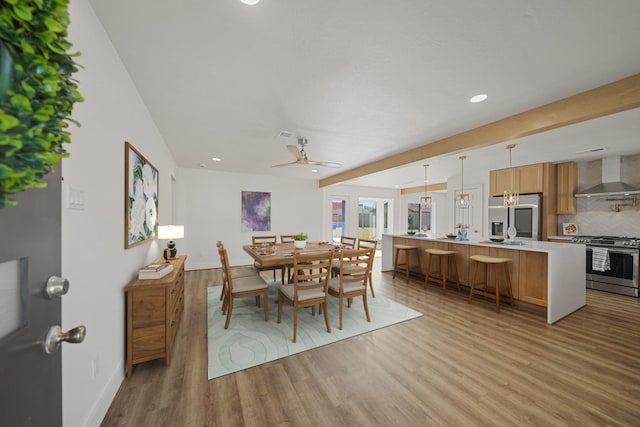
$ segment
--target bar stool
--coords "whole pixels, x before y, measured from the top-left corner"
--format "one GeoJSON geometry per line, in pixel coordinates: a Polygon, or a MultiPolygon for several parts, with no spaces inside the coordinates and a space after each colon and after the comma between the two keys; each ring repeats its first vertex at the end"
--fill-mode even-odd
{"type": "Polygon", "coordinates": [[[409,275],[410,270],[414,270],[421,273],[420,257],[419,255],[418,248],[415,246],[399,244],[394,244],[395,252],[395,259],[394,268],[393,279],[395,279],[396,273],[404,270],[405,273],[406,283],[408,283],[409,275]],[[417,261],[417,265],[410,265],[411,257],[411,253],[415,253],[417,261]],[[404,263],[400,263],[399,260],[401,250],[404,254],[405,258],[404,263]]]}
{"type": "Polygon", "coordinates": [[[474,255],[469,258],[474,261],[474,265],[469,296],[469,302],[471,305],[473,296],[475,294],[481,295],[496,300],[496,312],[500,313],[500,298],[499,275],[499,266],[503,264],[506,281],[506,287],[512,308],[514,306],[511,281],[508,264],[511,260],[508,258],[502,258],[480,255],[474,255]],[[489,268],[492,264],[494,268],[495,284],[495,294],[487,292],[488,274],[489,268]],[[476,279],[478,267],[481,263],[484,267],[484,281],[481,283],[476,283],[476,279]],[[483,284],[483,290],[475,289],[475,285],[483,284]]]}
{"type": "Polygon", "coordinates": [[[459,278],[455,256],[457,252],[448,250],[432,249],[426,249],[427,259],[425,282],[424,288],[427,290],[429,279],[435,280],[437,282],[441,282],[443,289],[443,295],[446,295],[446,291],[447,273],[453,271],[458,289],[460,289],[459,278]],[[433,272],[438,275],[431,275],[431,266],[432,256],[440,256],[439,271],[433,272]]]}

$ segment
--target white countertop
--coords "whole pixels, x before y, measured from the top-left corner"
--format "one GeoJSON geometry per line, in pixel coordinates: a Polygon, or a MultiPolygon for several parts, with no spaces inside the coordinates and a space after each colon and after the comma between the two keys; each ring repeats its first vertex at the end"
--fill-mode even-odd
{"type": "Polygon", "coordinates": [[[586,248],[585,244],[558,242],[522,240],[524,244],[520,245],[514,245],[502,243],[492,242],[487,239],[462,241],[451,239],[444,237],[436,238],[412,236],[412,235],[402,234],[404,235],[387,235],[393,237],[406,238],[418,240],[426,240],[459,244],[475,245],[493,247],[498,247],[516,250],[524,250],[540,252],[553,253],[566,249],[575,250],[582,245],[583,252],[586,248]]]}

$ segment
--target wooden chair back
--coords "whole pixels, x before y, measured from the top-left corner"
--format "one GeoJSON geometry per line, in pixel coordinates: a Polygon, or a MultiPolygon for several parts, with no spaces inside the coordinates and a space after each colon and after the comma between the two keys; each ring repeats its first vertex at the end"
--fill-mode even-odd
{"type": "Polygon", "coordinates": [[[374,254],[377,247],[377,240],[371,239],[366,239],[360,238],[358,241],[357,247],[358,249],[369,248],[373,248],[374,250],[374,254]]]}
{"type": "Polygon", "coordinates": [[[326,251],[302,252],[294,251],[293,268],[294,300],[298,301],[298,292],[301,290],[308,290],[317,289],[322,291],[326,296],[331,270],[331,264],[333,257],[333,248],[326,251]],[[313,264],[313,269],[309,269],[309,264],[313,264]]]}
{"type": "Polygon", "coordinates": [[[368,283],[371,290],[372,296],[375,297],[375,294],[373,289],[372,276],[372,271],[373,261],[375,256],[375,252],[377,248],[377,240],[360,238],[358,242],[358,249],[364,249],[368,248],[372,250],[372,254],[371,256],[369,269],[368,276],[368,283]]]}
{"type": "Polygon", "coordinates": [[[280,237],[280,241],[282,244],[286,243],[290,243],[294,242],[293,235],[281,235],[280,237]]]}
{"type": "Polygon", "coordinates": [[[229,264],[227,251],[223,246],[219,246],[219,253],[222,266],[223,286],[226,286],[226,292],[232,293],[233,286],[232,281],[231,269],[229,264]]]}
{"type": "Polygon", "coordinates": [[[349,249],[354,249],[356,246],[357,238],[353,237],[343,236],[342,235],[340,241],[341,247],[349,249]]]}
{"type": "Polygon", "coordinates": [[[364,291],[366,291],[367,282],[369,278],[374,252],[374,248],[361,248],[363,249],[343,250],[342,251],[340,262],[340,287],[341,293],[345,284],[357,282],[362,282],[364,291]]]}
{"type": "Polygon", "coordinates": [[[252,236],[252,244],[256,245],[263,244],[269,244],[276,245],[277,243],[277,236],[275,235],[271,235],[267,236],[252,236]]]}

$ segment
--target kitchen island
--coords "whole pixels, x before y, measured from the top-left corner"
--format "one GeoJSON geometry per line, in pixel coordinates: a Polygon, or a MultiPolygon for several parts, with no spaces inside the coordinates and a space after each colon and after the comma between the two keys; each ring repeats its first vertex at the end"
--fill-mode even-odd
{"type": "Polygon", "coordinates": [[[471,255],[483,255],[511,258],[510,268],[514,299],[546,307],[547,311],[547,323],[552,324],[586,305],[585,245],[573,243],[561,243],[541,241],[524,241],[524,245],[511,245],[484,240],[474,241],[457,241],[452,239],[383,234],[382,239],[382,271],[393,271],[394,244],[401,244],[418,246],[421,257],[422,274],[426,273],[424,250],[431,248],[457,251],[456,260],[461,284],[470,285],[472,263],[468,260],[471,255]]]}

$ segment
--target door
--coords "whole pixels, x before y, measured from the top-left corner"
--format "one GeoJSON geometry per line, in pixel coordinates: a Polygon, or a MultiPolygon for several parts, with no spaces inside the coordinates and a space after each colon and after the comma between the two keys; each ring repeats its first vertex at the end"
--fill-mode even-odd
{"type": "MultiPolygon", "coordinates": [[[[60,276],[61,262],[61,176],[59,165],[57,171],[47,176],[48,186],[44,189],[28,190],[13,197],[19,202],[17,206],[0,208],[0,235],[2,239],[0,246],[0,418],[3,426],[62,426],[62,404],[61,351],[52,351],[49,355],[43,346],[51,327],[60,325],[61,315],[60,298],[53,295],[49,298],[44,295],[48,280],[54,290],[64,293],[68,287],[63,279],[49,281],[50,276],[60,276]]],[[[60,333],[49,333],[52,344],[62,337],[60,333]]],[[[69,339],[81,341],[82,330],[69,339]]]]}
{"type": "Polygon", "coordinates": [[[377,240],[377,216],[378,218],[377,209],[377,202],[373,200],[360,199],[358,207],[358,238],[373,239],[377,240]]]}
{"type": "Polygon", "coordinates": [[[329,204],[331,211],[330,215],[331,221],[330,227],[331,233],[331,238],[333,243],[340,243],[340,237],[346,234],[347,220],[347,204],[348,200],[346,197],[334,196],[329,196],[329,204]]]}

